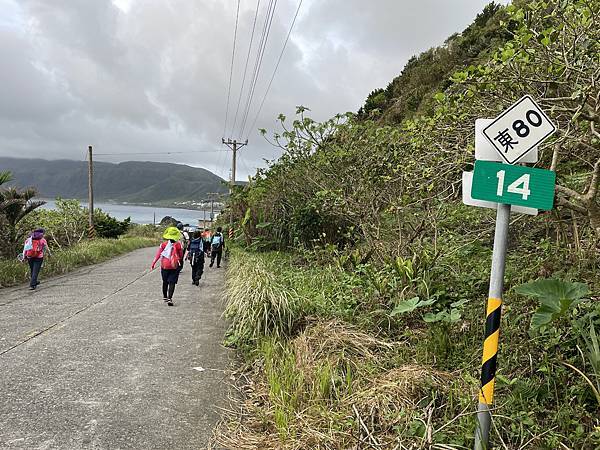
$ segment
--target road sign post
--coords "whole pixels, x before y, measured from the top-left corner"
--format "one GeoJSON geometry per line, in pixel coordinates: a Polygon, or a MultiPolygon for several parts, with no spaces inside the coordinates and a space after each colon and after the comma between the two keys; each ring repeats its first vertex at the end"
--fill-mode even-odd
{"type": "Polygon", "coordinates": [[[486,313],[485,334],[481,370],[481,379],[477,417],[478,425],[475,432],[475,450],[486,450],[488,446],[491,417],[490,408],[493,402],[494,387],[495,381],[501,312],[507,242],[510,214],[510,204],[499,204],[497,212],[489,290],[486,313]]]}
{"type": "MultiPolygon", "coordinates": [[[[485,146],[476,143],[476,155],[482,156],[476,160],[471,185],[462,189],[469,194],[466,202],[482,207],[497,204],[497,212],[489,290],[488,294],[477,419],[478,423],[475,432],[474,450],[488,450],[488,446],[497,362],[505,265],[511,205],[526,209],[530,213],[537,209],[548,210],[553,208],[555,172],[522,166],[512,166],[518,162],[536,162],[538,157],[531,152],[537,152],[537,146],[555,132],[556,128],[541,109],[530,96],[524,96],[494,120],[477,123],[478,127],[485,126],[481,132],[488,141],[485,146]],[[501,159],[490,155],[492,148],[496,150],[501,159]],[[509,164],[498,163],[497,160],[504,161],[509,164]]],[[[470,176],[463,175],[463,179],[469,180],[470,176]]]]}

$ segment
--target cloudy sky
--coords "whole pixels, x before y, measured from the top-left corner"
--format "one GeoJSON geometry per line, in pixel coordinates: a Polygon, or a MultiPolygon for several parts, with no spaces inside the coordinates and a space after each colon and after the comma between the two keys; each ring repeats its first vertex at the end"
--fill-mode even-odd
{"type": "Polygon", "coordinates": [[[358,110],[371,90],[386,86],[401,70],[409,57],[441,42],[470,23],[488,0],[304,0],[291,37],[261,114],[256,115],[298,5],[298,0],[260,0],[254,42],[251,48],[245,90],[239,95],[258,0],[241,0],[235,60],[227,127],[225,119],[237,0],[0,0],[0,156],[83,159],[88,145],[93,145],[99,160],[116,162],[135,159],[178,162],[207,168],[223,177],[229,177],[230,155],[220,143],[222,136],[249,140],[249,145],[239,152],[238,179],[242,179],[279,153],[257,133],[256,128],[276,129],[275,117],[282,112],[292,117],[296,104],[310,107],[312,117],[322,120],[338,112],[358,110]],[[269,3],[276,6],[244,131],[240,130],[256,55],[269,3]]]}

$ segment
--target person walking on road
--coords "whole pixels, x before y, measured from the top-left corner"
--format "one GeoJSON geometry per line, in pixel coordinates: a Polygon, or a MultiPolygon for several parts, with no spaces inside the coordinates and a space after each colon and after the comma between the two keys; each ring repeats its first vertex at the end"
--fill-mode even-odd
{"type": "MultiPolygon", "coordinates": [[[[180,242],[184,252],[184,255],[188,247],[190,240],[190,236],[188,232],[184,229],[184,227],[183,223],[179,222],[178,222],[176,226],[179,231],[180,231],[181,235],[180,242]]],[[[183,269],[184,263],[183,257],[181,260],[181,269],[183,269]]]]}
{"type": "Polygon", "coordinates": [[[161,270],[163,299],[169,306],[173,306],[173,296],[182,266],[184,250],[180,241],[181,237],[180,231],[175,227],[168,227],[163,234],[164,241],[159,247],[151,266],[151,270],[154,270],[156,263],[160,258],[161,270]]]}
{"type": "Polygon", "coordinates": [[[190,242],[188,249],[187,258],[190,262],[192,271],[192,284],[198,286],[203,273],[205,261],[203,242],[202,236],[200,231],[196,231],[193,236],[193,238],[190,242]]]}
{"type": "Polygon", "coordinates": [[[220,268],[221,261],[222,257],[222,253],[225,246],[224,236],[223,236],[221,227],[218,227],[216,233],[212,236],[211,243],[211,260],[210,267],[213,267],[216,258],[217,268],[220,268]]]}
{"type": "Polygon", "coordinates": [[[30,290],[35,290],[40,283],[38,279],[43,263],[45,255],[50,256],[49,248],[46,240],[44,237],[45,231],[42,227],[34,231],[27,239],[24,245],[22,256],[23,260],[27,260],[30,268],[30,290]]]}
{"type": "Polygon", "coordinates": [[[204,251],[206,257],[210,257],[211,241],[212,234],[209,228],[205,228],[205,229],[202,233],[202,235],[204,251]]]}

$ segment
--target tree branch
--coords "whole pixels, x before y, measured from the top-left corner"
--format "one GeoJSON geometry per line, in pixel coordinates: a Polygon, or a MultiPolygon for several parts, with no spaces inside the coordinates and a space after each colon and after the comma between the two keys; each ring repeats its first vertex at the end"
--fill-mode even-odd
{"type": "Polygon", "coordinates": [[[583,197],[584,201],[588,203],[594,201],[598,191],[598,187],[600,180],[600,159],[596,161],[594,166],[594,170],[591,177],[587,193],[583,197]]]}
{"type": "Polygon", "coordinates": [[[587,209],[581,206],[575,204],[567,200],[563,197],[558,197],[557,200],[558,205],[563,206],[567,208],[585,215],[587,215],[587,209]]]}
{"type": "Polygon", "coordinates": [[[563,194],[568,197],[572,198],[578,201],[583,201],[583,196],[577,192],[572,189],[560,185],[556,185],[556,188],[555,186],[556,191],[563,194]]]}

